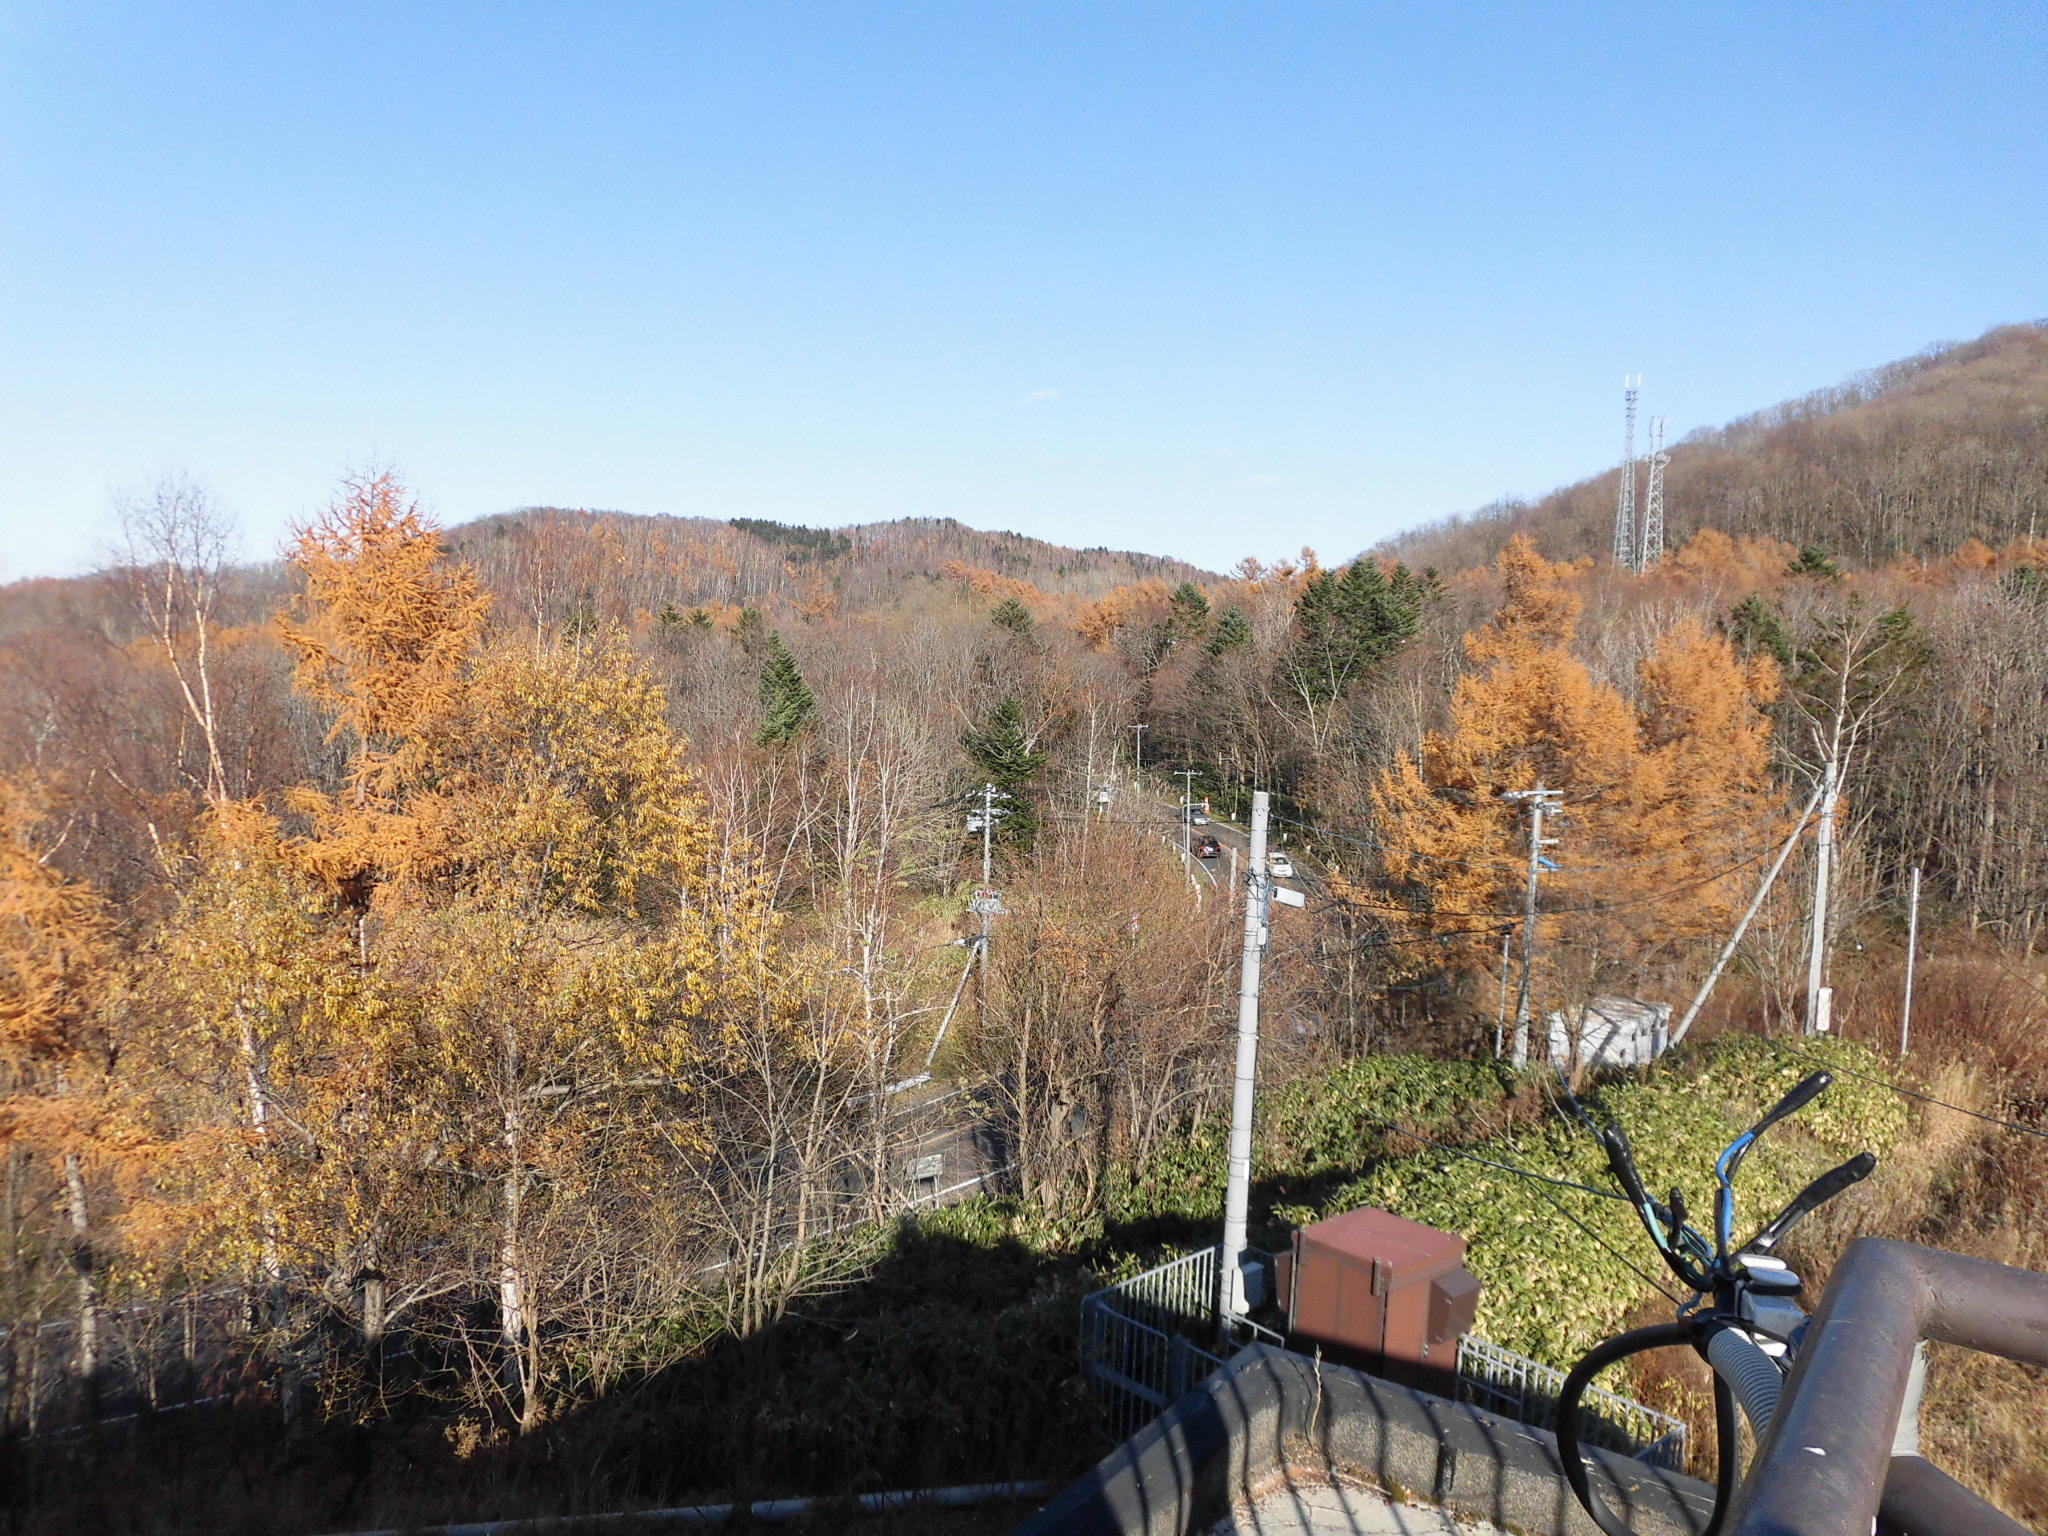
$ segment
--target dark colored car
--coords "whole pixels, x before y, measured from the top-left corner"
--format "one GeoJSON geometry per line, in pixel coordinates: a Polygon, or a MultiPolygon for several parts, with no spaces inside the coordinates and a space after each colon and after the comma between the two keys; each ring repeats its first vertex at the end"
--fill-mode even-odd
{"type": "Polygon", "coordinates": [[[1214,859],[1221,855],[1221,847],[1216,837],[1205,834],[1194,840],[1193,851],[1196,857],[1204,859],[1214,859]]]}

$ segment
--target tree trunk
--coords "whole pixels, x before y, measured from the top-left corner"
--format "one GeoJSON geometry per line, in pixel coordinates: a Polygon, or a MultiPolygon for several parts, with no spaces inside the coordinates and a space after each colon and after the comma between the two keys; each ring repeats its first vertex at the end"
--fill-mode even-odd
{"type": "Polygon", "coordinates": [[[75,1151],[63,1155],[67,1216],[72,1234],[70,1261],[75,1275],[77,1316],[75,1368],[86,1384],[89,1401],[97,1396],[96,1380],[100,1366],[99,1305],[98,1283],[90,1241],[89,1206],[80,1157],[75,1151]]]}
{"type": "Polygon", "coordinates": [[[502,1197],[498,1255],[498,1278],[501,1344],[505,1361],[505,1388],[522,1433],[538,1422],[539,1402],[533,1355],[536,1339],[532,1323],[533,1295],[524,1271],[521,1241],[525,1185],[523,1116],[518,1099],[520,1060],[515,1027],[508,1024],[501,1033],[502,1090],[504,1094],[503,1131],[506,1166],[501,1182],[502,1197]]]}

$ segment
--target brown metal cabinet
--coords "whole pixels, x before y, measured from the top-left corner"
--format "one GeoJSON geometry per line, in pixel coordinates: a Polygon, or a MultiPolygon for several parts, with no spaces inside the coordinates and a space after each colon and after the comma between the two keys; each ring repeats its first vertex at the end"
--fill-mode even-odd
{"type": "Polygon", "coordinates": [[[1457,1340],[1472,1327],[1480,1284],[1463,1266],[1465,1239],[1378,1209],[1362,1208],[1299,1229],[1279,1266],[1281,1299],[1289,1315],[1289,1347],[1429,1390],[1445,1393],[1455,1381],[1457,1340]]]}

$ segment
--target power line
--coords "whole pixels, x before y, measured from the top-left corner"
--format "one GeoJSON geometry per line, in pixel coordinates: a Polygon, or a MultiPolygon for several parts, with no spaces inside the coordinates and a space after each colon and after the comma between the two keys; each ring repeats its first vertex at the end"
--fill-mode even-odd
{"type": "Polygon", "coordinates": [[[1904,1097],[1940,1107],[1965,1116],[1998,1126],[2015,1133],[2048,1141],[2048,1132],[1999,1117],[1951,1103],[1926,1093],[1907,1088],[1871,1074],[1793,1048],[1776,1041],[1766,1042],[1783,1053],[1832,1071],[1885,1088],[1904,1097]]]}
{"type": "MultiPolygon", "coordinates": [[[[1754,865],[1772,850],[1766,846],[1738,862],[1695,879],[1634,897],[1608,902],[1543,908],[1542,916],[1595,914],[1637,907],[1672,897],[1713,883],[1754,865]]],[[[1520,921],[1515,914],[1448,911],[1418,906],[1387,904],[1337,898],[1322,910],[1340,908],[1416,916],[1453,918],[1463,920],[1494,918],[1510,923],[1520,921]]]]}
{"type": "Polygon", "coordinates": [[[1607,1200],[1629,1203],[1626,1196],[1617,1192],[1543,1174],[1511,1164],[1482,1157],[1465,1149],[1438,1142],[1413,1131],[1396,1121],[1379,1119],[1367,1122],[1393,1131],[1441,1152],[1531,1180],[1573,1190],[1607,1200]]]}
{"type": "MultiPolygon", "coordinates": [[[[1597,865],[1574,865],[1564,872],[1575,875],[1614,872],[1659,866],[1737,846],[1759,832],[1768,831],[1774,844],[1784,817],[1775,815],[1744,825],[1734,836],[1700,847],[1683,849],[1646,859],[1597,865]]],[[[1350,843],[1382,853],[1391,853],[1425,862],[1506,872],[1520,872],[1523,866],[1519,861],[1466,860],[1430,854],[1360,834],[1340,832],[1277,815],[1272,818],[1321,837],[1350,843]]]]}
{"type": "MultiPolygon", "coordinates": [[[[1550,1185],[1568,1188],[1600,1198],[1628,1203],[1623,1195],[1566,1180],[1557,1179],[1509,1164],[1488,1159],[1431,1140],[1389,1121],[1378,1122],[1444,1153],[1515,1175],[1538,1185],[1550,1185]]],[[[1682,1304],[1682,1299],[1606,1240],[1582,1218],[1569,1211],[1543,1189],[1539,1188],[1534,1192],[1568,1222],[1575,1226],[1610,1256],[1675,1305],[1682,1304]]]]}
{"type": "Polygon", "coordinates": [[[1855,1078],[1886,1089],[1901,1096],[1951,1111],[2035,1139],[2048,1140],[2048,1132],[1981,1111],[1962,1106],[1786,1044],[1769,1036],[1761,1034],[1747,1024],[1715,1010],[1702,1010],[1702,1015],[1784,1054],[1828,1071],[1855,1078]]]}

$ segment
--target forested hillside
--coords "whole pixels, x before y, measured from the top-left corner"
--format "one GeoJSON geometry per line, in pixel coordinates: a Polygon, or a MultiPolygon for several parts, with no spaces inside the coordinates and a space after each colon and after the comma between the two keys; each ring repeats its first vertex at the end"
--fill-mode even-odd
{"type": "MultiPolygon", "coordinates": [[[[1818,547],[1858,565],[1880,564],[1900,556],[1940,557],[1972,539],[1996,546],[2048,532],[2048,321],[2000,327],[1970,342],[1943,345],[1716,428],[1695,430],[1670,448],[1666,484],[1669,542],[1675,547],[1703,528],[1818,547]]],[[[1515,530],[1527,532],[1555,559],[1606,554],[1610,546],[1619,470],[1613,470],[1529,502],[1510,501],[1393,539],[1388,549],[1409,561],[1448,567],[1484,563],[1515,530]]]]}
{"type": "Polygon", "coordinates": [[[802,527],[757,519],[713,520],[532,508],[463,525],[450,533],[451,550],[476,566],[494,590],[499,613],[546,621],[570,611],[586,622],[626,622],[636,616],[701,608],[712,611],[782,603],[810,618],[841,609],[918,604],[922,591],[950,577],[1024,581],[1049,594],[1093,599],[1119,586],[1146,580],[1201,580],[1208,574],[1172,558],[1103,549],[1075,550],[1010,533],[978,531],[950,519],[913,519],[836,529],[802,527]]]}
{"type": "MultiPolygon", "coordinates": [[[[1214,1232],[1240,915],[1223,868],[1183,857],[1173,804],[1190,792],[1223,818],[1266,788],[1309,900],[1271,923],[1258,1218],[1270,1243],[1295,1219],[1367,1197],[1469,1230],[1502,1343],[1562,1356],[1654,1299],[1559,1226],[1532,1271],[1527,1210],[1374,1115],[1585,1177],[1586,1147],[1509,1063],[1522,989],[1540,1065],[1544,1016],[1615,994],[1683,1006],[1781,846],[1794,851],[1679,1059],[1607,1101],[1663,1138],[1671,1170],[1797,1064],[1817,783],[1837,771],[1835,898],[1823,933],[1842,1061],[1871,1078],[1764,1176],[1774,1185],[1864,1135],[1895,1155],[1840,1219],[2041,1267],[2048,1248],[2030,1204],[2048,1164],[1998,1125],[1899,1101],[1885,1077],[1986,1115],[2034,1119],[2048,1094],[2041,914],[2048,869],[2048,544],[2032,541],[2048,338],[2021,326],[1680,447],[1671,466],[1672,554],[1641,575],[1608,564],[1600,485],[1411,541],[1408,560],[1245,562],[1229,574],[921,521],[831,530],[536,509],[443,531],[395,476],[357,477],[266,566],[227,565],[228,530],[203,490],[175,481],[126,510],[127,557],[95,577],[0,590],[0,1038],[5,1040],[4,1401],[27,1530],[162,1528],[112,1481],[82,1486],[49,1436],[167,1401],[205,1404],[122,1443],[138,1484],[173,1464],[193,1487],[172,1529],[323,1529],[1068,1472],[1091,1448],[1070,1362],[1079,1293],[1214,1232]],[[1912,1051],[1898,1060],[1902,891],[1921,868],[1923,983],[1912,1051]],[[1562,798],[1526,931],[1527,825],[1514,795],[1541,786],[1562,798]],[[1600,1302],[1569,1313],[1543,1300],[1561,1285],[1600,1302]],[[982,887],[982,805],[999,912],[982,887]]],[[[2038,1510],[2048,1471],[2018,1440],[2036,1387],[1957,1364],[1937,1376],[1937,1434],[2014,1508],[2038,1510]]]]}

